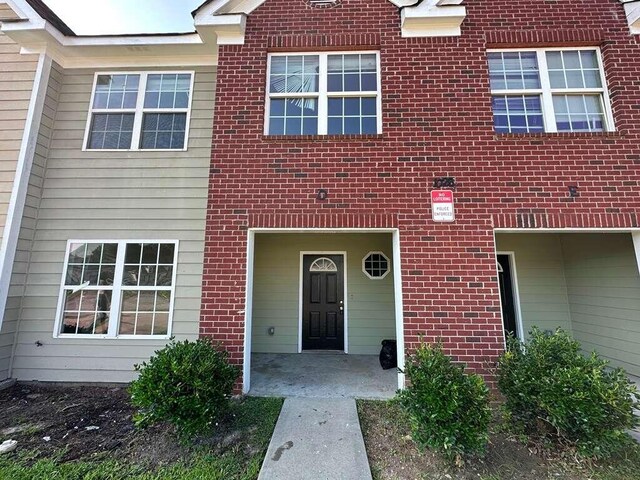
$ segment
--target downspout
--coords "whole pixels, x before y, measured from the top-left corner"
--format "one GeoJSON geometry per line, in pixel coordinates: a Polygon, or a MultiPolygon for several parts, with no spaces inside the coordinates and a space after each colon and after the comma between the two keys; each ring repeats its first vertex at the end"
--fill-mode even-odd
{"type": "Polygon", "coordinates": [[[0,332],[3,323],[15,257],[16,253],[32,167],[36,149],[39,130],[45,102],[52,61],[50,57],[43,53],[39,56],[21,145],[19,153],[5,227],[0,248],[0,332]]]}

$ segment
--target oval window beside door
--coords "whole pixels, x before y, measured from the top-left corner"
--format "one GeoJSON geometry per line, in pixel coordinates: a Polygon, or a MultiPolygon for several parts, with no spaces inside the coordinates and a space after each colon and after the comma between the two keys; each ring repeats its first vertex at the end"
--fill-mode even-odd
{"type": "Polygon", "coordinates": [[[338,270],[337,265],[330,259],[325,257],[321,257],[316,260],[311,264],[310,268],[310,272],[337,272],[338,270]]]}

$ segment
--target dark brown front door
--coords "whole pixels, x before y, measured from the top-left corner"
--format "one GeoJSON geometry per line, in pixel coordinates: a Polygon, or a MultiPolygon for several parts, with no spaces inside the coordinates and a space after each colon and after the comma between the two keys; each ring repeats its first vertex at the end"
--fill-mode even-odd
{"type": "Polygon", "coordinates": [[[327,255],[316,254],[303,256],[303,299],[302,350],[344,350],[344,274],[343,256],[339,255],[327,255]]]}

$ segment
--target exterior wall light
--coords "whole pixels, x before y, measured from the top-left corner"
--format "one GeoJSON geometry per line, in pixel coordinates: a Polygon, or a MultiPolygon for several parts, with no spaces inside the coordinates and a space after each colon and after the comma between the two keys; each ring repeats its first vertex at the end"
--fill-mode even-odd
{"type": "Polygon", "coordinates": [[[317,193],[317,200],[318,200],[322,201],[327,199],[328,195],[328,193],[326,189],[319,189],[317,193]]]}

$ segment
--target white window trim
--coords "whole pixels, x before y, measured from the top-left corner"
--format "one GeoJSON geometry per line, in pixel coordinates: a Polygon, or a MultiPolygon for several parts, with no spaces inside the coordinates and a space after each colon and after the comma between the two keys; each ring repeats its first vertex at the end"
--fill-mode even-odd
{"type": "Polygon", "coordinates": [[[65,257],[60,286],[56,315],[54,325],[53,338],[66,339],[91,339],[102,340],[106,339],[143,340],[165,340],[171,338],[172,334],[173,319],[178,262],[179,240],[145,239],[129,239],[125,240],[101,239],[72,239],[67,241],[65,249],[65,257]],[[123,287],[122,282],[126,245],[132,243],[175,244],[171,289],[162,286],[161,290],[171,291],[167,335],[117,335],[120,323],[120,309],[123,291],[132,289],[139,290],[158,290],[157,286],[142,286],[133,288],[123,287]],[[112,294],[109,325],[107,334],[60,334],[64,309],[65,280],[67,272],[70,246],[75,243],[99,243],[103,244],[112,243],[118,244],[118,251],[116,259],[114,278],[114,284],[112,290],[112,294]]]}
{"type": "Polygon", "coordinates": [[[605,125],[604,132],[612,132],[616,130],[611,105],[601,52],[599,47],[551,47],[547,48],[518,48],[488,49],[487,53],[528,52],[536,52],[541,84],[541,89],[531,89],[491,90],[491,96],[496,95],[541,95],[542,108],[544,127],[544,133],[600,133],[598,132],[558,132],[552,98],[554,94],[601,94],[605,125]],[[550,51],[595,51],[597,58],[602,86],[601,88],[573,88],[551,89],[545,53],[550,51]]]}
{"type": "Polygon", "coordinates": [[[131,151],[154,152],[167,152],[188,151],[190,124],[195,82],[195,70],[177,70],[171,71],[159,70],[157,71],[101,71],[94,74],[93,85],[89,105],[82,151],[99,152],[122,152],[131,151]],[[140,148],[142,129],[142,121],[144,113],[187,113],[184,144],[183,149],[146,149],[140,148]],[[128,113],[134,113],[134,123],[132,135],[132,143],[129,149],[92,149],[88,147],[89,143],[91,125],[94,113],[103,114],[111,113],[115,114],[128,113]],[[191,78],[189,101],[188,108],[144,108],[144,101],[148,76],[154,74],[189,74],[191,78]],[[98,77],[103,75],[140,75],[136,107],[132,109],[93,109],[98,77]]]}
{"type": "MultiPolygon", "coordinates": [[[[270,106],[271,98],[318,98],[318,135],[328,135],[328,97],[376,97],[377,135],[382,133],[381,56],[379,50],[346,50],[344,51],[298,51],[269,53],[267,59],[266,88],[265,93],[266,103],[264,115],[264,135],[269,136],[270,106]],[[376,54],[377,82],[377,91],[332,92],[328,92],[327,88],[328,78],[328,55],[350,55],[353,54],[376,54]],[[278,56],[298,56],[319,56],[319,69],[318,92],[290,93],[270,93],[271,58],[278,56]]],[[[330,134],[340,136],[350,134],[330,134]]]]}
{"type": "Polygon", "coordinates": [[[388,275],[391,270],[391,264],[390,260],[387,255],[380,251],[369,251],[362,259],[362,271],[369,279],[374,280],[382,280],[388,275]],[[387,269],[385,273],[381,276],[375,277],[369,274],[366,270],[365,263],[366,259],[370,256],[375,254],[380,255],[386,259],[387,263],[387,269]]]}

